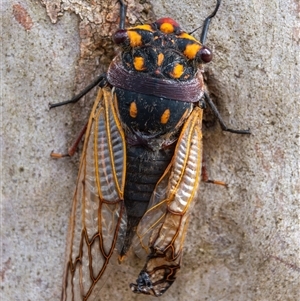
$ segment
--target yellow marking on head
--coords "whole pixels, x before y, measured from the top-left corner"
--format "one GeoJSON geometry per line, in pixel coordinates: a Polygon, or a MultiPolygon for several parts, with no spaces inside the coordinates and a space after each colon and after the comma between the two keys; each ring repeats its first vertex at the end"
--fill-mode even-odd
{"type": "Polygon", "coordinates": [[[142,25],[138,25],[134,27],[129,28],[128,30],[132,30],[139,29],[148,31],[152,32],[154,31],[149,24],[144,24],[142,25]]]}
{"type": "Polygon", "coordinates": [[[176,64],[172,72],[171,73],[171,74],[173,78],[177,78],[181,77],[182,73],[183,75],[184,70],[184,66],[181,64],[176,64]]]}
{"type": "Polygon", "coordinates": [[[191,44],[187,45],[184,51],[184,55],[188,58],[190,59],[194,59],[196,56],[198,52],[201,48],[201,45],[196,43],[191,44]]]}
{"type": "Polygon", "coordinates": [[[164,59],[164,54],[163,53],[159,53],[157,61],[157,65],[160,66],[161,66],[162,63],[164,59]]]}
{"type": "Polygon", "coordinates": [[[171,33],[175,32],[174,31],[174,26],[172,24],[168,23],[162,23],[160,27],[160,31],[161,31],[168,34],[171,33]]]}
{"type": "Polygon", "coordinates": [[[136,118],[138,112],[137,107],[135,102],[131,102],[129,110],[130,115],[132,118],[136,118]]]}
{"type": "Polygon", "coordinates": [[[168,121],[170,117],[170,110],[168,109],[166,109],[162,115],[161,118],[161,122],[162,124],[166,124],[168,121]]]}
{"type": "Polygon", "coordinates": [[[132,30],[129,30],[127,31],[130,42],[130,46],[133,47],[141,46],[142,44],[142,36],[138,33],[137,32],[132,30]]]}
{"type": "Polygon", "coordinates": [[[145,70],[144,63],[144,58],[142,57],[134,57],[134,59],[133,63],[136,70],[139,71],[145,70]]]}
{"type": "Polygon", "coordinates": [[[199,42],[197,39],[185,32],[184,32],[182,33],[177,37],[181,38],[186,39],[197,42],[198,44],[199,42]]]}

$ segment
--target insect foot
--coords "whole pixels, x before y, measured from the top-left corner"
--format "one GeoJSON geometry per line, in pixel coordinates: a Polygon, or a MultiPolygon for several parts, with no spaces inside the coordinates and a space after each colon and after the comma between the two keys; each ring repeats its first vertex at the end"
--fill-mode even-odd
{"type": "Polygon", "coordinates": [[[139,275],[137,280],[135,281],[138,283],[134,284],[130,284],[130,289],[131,287],[132,291],[136,293],[151,294],[150,291],[153,288],[151,280],[148,274],[144,271],[142,271],[139,275]]]}

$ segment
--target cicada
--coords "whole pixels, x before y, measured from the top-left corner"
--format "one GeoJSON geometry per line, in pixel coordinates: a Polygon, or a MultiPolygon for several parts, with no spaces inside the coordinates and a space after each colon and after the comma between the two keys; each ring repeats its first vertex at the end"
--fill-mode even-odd
{"type": "Polygon", "coordinates": [[[157,296],[162,295],[175,280],[181,265],[183,248],[188,222],[193,205],[199,197],[199,187],[201,180],[202,146],[202,116],[204,104],[210,105],[218,118],[223,129],[237,134],[250,134],[249,130],[234,130],[226,128],[217,110],[205,92],[201,65],[212,60],[212,52],[204,44],[210,22],[217,12],[221,1],[218,1],[213,13],[205,19],[202,34],[199,41],[181,28],[177,22],[170,18],[162,18],[153,23],[141,25],[125,29],[126,5],[119,0],[121,9],[120,27],[112,39],[123,50],[112,61],[106,74],[101,75],[98,80],[100,87],[88,122],[78,178],[73,203],[67,249],[67,259],[64,276],[62,300],[100,300],[98,293],[106,277],[107,266],[118,257],[123,258],[129,250],[146,262],[135,283],[129,284],[133,292],[157,296]]]}

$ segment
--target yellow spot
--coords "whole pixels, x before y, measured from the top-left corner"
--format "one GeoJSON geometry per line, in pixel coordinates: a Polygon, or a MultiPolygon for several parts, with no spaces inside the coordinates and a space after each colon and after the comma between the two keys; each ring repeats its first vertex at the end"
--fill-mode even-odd
{"type": "Polygon", "coordinates": [[[172,33],[174,32],[174,28],[172,24],[168,23],[163,23],[162,25],[161,23],[160,29],[162,32],[167,33],[167,34],[172,33]]]}
{"type": "Polygon", "coordinates": [[[162,124],[166,124],[168,121],[170,117],[170,110],[168,109],[166,109],[162,115],[161,118],[161,122],[162,124]]]}
{"type": "Polygon", "coordinates": [[[164,57],[163,53],[159,53],[157,63],[158,66],[162,66],[161,65],[164,59],[164,57]]]}
{"type": "Polygon", "coordinates": [[[133,47],[141,46],[142,44],[142,36],[138,33],[134,31],[128,30],[128,35],[130,42],[130,46],[133,47]]]}
{"type": "Polygon", "coordinates": [[[172,72],[171,73],[171,74],[173,78],[177,78],[181,77],[182,73],[183,75],[184,70],[184,66],[180,64],[176,64],[172,72]]]}
{"type": "Polygon", "coordinates": [[[192,36],[185,32],[184,32],[180,34],[179,37],[180,38],[191,40],[196,42],[199,43],[199,41],[192,36]]]}
{"type": "Polygon", "coordinates": [[[129,108],[130,115],[132,118],[136,118],[137,114],[137,107],[135,102],[132,102],[130,105],[130,110],[129,108]]]}
{"type": "Polygon", "coordinates": [[[196,55],[201,48],[201,45],[196,43],[191,44],[187,45],[184,51],[184,55],[188,58],[190,59],[194,59],[196,56],[196,55]]]}
{"type": "Polygon", "coordinates": [[[138,25],[134,27],[128,29],[131,30],[135,30],[137,29],[144,30],[148,31],[153,32],[153,30],[149,24],[146,24],[142,25],[138,25]]]}
{"type": "Polygon", "coordinates": [[[145,69],[144,65],[144,61],[143,57],[134,57],[134,63],[133,61],[134,66],[137,71],[141,71],[145,69]]]}

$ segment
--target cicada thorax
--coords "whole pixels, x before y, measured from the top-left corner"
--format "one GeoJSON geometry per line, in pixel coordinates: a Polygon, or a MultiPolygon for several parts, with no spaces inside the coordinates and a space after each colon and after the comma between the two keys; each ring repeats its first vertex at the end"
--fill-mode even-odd
{"type": "Polygon", "coordinates": [[[127,29],[119,29],[114,37],[114,41],[122,47],[122,52],[112,61],[107,74],[108,82],[115,87],[115,92],[117,96],[117,107],[121,121],[125,129],[127,154],[127,165],[124,199],[128,218],[127,233],[122,253],[125,254],[130,245],[131,240],[139,221],[148,208],[149,201],[157,183],[170,163],[174,154],[175,144],[183,124],[193,110],[195,103],[199,101],[203,95],[203,79],[199,67],[199,63],[207,62],[211,59],[211,55],[207,48],[203,47],[200,42],[182,30],[176,22],[169,18],[162,18],[152,24],[142,25],[127,29]]]}

